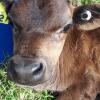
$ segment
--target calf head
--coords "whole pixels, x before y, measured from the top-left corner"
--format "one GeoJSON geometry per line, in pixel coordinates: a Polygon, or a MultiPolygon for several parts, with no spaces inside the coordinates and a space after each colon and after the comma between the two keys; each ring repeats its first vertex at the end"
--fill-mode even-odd
{"type": "Polygon", "coordinates": [[[15,26],[14,31],[14,55],[8,69],[8,76],[11,80],[23,85],[34,86],[35,88],[42,89],[56,90],[57,86],[55,82],[57,77],[58,72],[57,71],[59,62],[59,58],[62,51],[67,34],[67,32],[71,23],[72,23],[71,8],[67,1],[65,0],[16,0],[16,3],[12,5],[12,7],[10,11],[11,20],[12,20],[15,26]]]}

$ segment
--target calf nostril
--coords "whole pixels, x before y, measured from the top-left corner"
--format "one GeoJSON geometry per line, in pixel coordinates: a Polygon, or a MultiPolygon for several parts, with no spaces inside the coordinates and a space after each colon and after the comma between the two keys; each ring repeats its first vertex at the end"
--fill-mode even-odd
{"type": "Polygon", "coordinates": [[[42,72],[44,68],[42,67],[44,67],[42,63],[38,64],[37,63],[34,67],[33,69],[32,67],[32,74],[35,75],[36,75],[42,72]]]}

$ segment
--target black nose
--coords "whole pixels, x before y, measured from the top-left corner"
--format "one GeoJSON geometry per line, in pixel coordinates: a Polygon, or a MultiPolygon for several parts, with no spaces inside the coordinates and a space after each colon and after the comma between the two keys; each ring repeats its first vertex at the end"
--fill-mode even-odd
{"type": "Polygon", "coordinates": [[[8,68],[8,77],[9,79],[17,82],[21,84],[25,84],[28,85],[26,84],[31,85],[31,84],[34,85],[32,83],[36,84],[44,80],[42,79],[44,78],[46,65],[41,61],[39,60],[40,61],[36,60],[35,61],[28,59],[21,59],[20,62],[15,63],[14,60],[12,60],[10,66],[8,68]]]}

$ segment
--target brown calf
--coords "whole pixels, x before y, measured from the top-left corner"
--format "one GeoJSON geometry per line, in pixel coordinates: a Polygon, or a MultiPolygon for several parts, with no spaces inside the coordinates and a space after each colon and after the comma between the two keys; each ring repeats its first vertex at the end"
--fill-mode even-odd
{"type": "MultiPolygon", "coordinates": [[[[10,13],[11,17],[12,15],[12,20],[16,26],[17,30],[16,32],[15,30],[15,51],[14,49],[15,54],[10,65],[8,69],[8,77],[13,81],[17,83],[25,85],[35,87],[33,88],[39,90],[43,90],[47,89],[53,91],[58,91],[60,94],[58,98],[58,100],[94,100],[98,91],[99,91],[99,64],[100,58],[99,54],[100,48],[100,32],[99,26],[93,28],[91,32],[90,28],[88,31],[80,31],[80,29],[84,29],[81,23],[78,23],[77,18],[77,14],[79,11],[77,8],[73,18],[75,26],[72,30],[72,31],[67,33],[67,32],[69,28],[70,24],[72,24],[72,18],[71,7],[66,0],[18,0],[12,7],[10,13]],[[77,27],[78,25],[79,29],[77,27]]],[[[100,13],[100,8],[95,6],[96,7],[85,7],[88,8],[94,8],[93,10],[96,14],[100,13]]],[[[97,21],[100,25],[98,18],[99,17],[96,17],[98,21],[97,21]]],[[[80,9],[84,8],[85,10],[84,6],[79,8],[80,9]]],[[[80,13],[84,14],[81,11],[80,13]]],[[[87,24],[85,25],[88,25],[88,21],[87,24]]],[[[95,15],[94,13],[93,16],[95,15]]],[[[93,21],[95,20],[94,18],[93,21]]]]}

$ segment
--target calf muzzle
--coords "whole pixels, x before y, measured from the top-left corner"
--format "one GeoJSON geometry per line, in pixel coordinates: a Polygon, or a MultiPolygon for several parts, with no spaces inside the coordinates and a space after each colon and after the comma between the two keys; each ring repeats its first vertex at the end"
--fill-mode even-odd
{"type": "Polygon", "coordinates": [[[45,80],[44,76],[45,77],[46,64],[44,60],[42,59],[37,58],[35,59],[30,58],[26,58],[18,56],[13,59],[12,60],[10,63],[9,67],[8,68],[8,78],[11,80],[16,82],[20,84],[27,85],[35,85],[40,83],[44,81],[45,80]]]}

